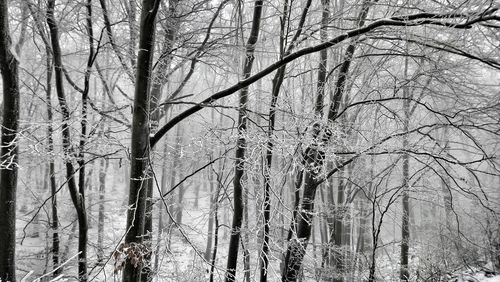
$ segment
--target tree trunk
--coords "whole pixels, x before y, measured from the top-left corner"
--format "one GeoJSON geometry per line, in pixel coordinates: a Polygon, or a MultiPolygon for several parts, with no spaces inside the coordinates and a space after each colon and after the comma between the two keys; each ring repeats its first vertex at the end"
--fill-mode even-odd
{"type": "Polygon", "coordinates": [[[2,165],[0,169],[0,241],[3,245],[0,249],[0,280],[9,281],[16,281],[15,271],[16,223],[16,197],[18,169],[18,137],[19,101],[20,97],[18,75],[18,62],[11,51],[11,42],[8,15],[8,10],[7,1],[0,1],[0,69],[2,77],[3,93],[3,104],[2,119],[0,159],[2,165]]]}
{"type": "MultiPolygon", "coordinates": [[[[325,127],[319,123],[313,124],[313,136],[314,144],[306,149],[304,155],[306,165],[304,171],[304,187],[302,203],[299,215],[297,215],[297,225],[296,238],[290,240],[285,259],[285,265],[282,275],[282,281],[297,281],[299,273],[311,233],[312,220],[314,209],[314,203],[318,180],[318,175],[321,173],[324,161],[324,152],[322,147],[326,145],[329,141],[332,133],[330,129],[325,127]]],[[[351,62],[355,49],[355,44],[351,43],[348,47],[344,56],[344,61],[340,68],[331,104],[328,113],[328,121],[331,122],[335,121],[339,112],[340,102],[343,96],[351,62]]],[[[363,26],[370,6],[370,1],[366,0],[364,3],[357,20],[357,27],[363,26]]],[[[323,101],[316,101],[315,112],[319,117],[322,113],[323,101]]],[[[317,100],[322,99],[322,93],[318,91],[317,100]]],[[[317,89],[321,92],[321,87],[317,89]]],[[[322,75],[317,77],[321,79],[322,75]]],[[[321,85],[318,81],[318,86],[321,85]]]]}
{"type": "MultiPolygon", "coordinates": [[[[209,261],[211,257],[213,237],[213,230],[215,218],[214,217],[215,207],[217,199],[215,197],[214,176],[213,178],[214,173],[210,170],[207,174],[208,176],[209,188],[210,202],[209,215],[207,235],[207,243],[204,255],[204,260],[209,261]]],[[[210,156],[210,161],[212,158],[212,156],[210,156]]]]}
{"type": "MultiPolygon", "coordinates": [[[[262,248],[260,256],[260,282],[266,282],[267,278],[269,261],[269,249],[270,215],[271,207],[270,203],[271,199],[271,182],[270,175],[272,167],[273,151],[274,143],[272,138],[274,133],[278,98],[285,74],[286,68],[286,64],[285,66],[280,67],[272,80],[272,91],[271,102],[269,110],[269,125],[267,135],[268,140],[266,149],[264,173],[264,199],[263,203],[264,225],[263,239],[262,248]]],[[[280,44],[281,58],[291,53],[295,47],[297,41],[301,34],[306,17],[312,1],[308,0],[302,14],[300,22],[297,30],[285,52],[286,30],[285,23],[287,23],[289,6],[288,0],[285,0],[283,10],[284,15],[281,22],[280,44]]]]}
{"type": "Polygon", "coordinates": [[[97,263],[99,264],[104,261],[104,231],[105,223],[104,225],[105,217],[105,199],[106,177],[109,165],[109,160],[103,158],[100,160],[99,183],[99,188],[98,192],[99,196],[98,219],[98,223],[97,256],[97,263]]]}
{"type": "MultiPolygon", "coordinates": [[[[175,223],[178,227],[182,224],[183,208],[184,188],[184,184],[181,184],[177,189],[177,198],[175,202],[175,223]]],[[[176,146],[176,150],[175,154],[177,155],[177,160],[178,160],[175,164],[175,169],[182,173],[183,169],[183,163],[180,159],[182,147],[181,146],[183,138],[183,132],[182,127],[179,126],[177,132],[176,146]]]]}
{"type": "MultiPolygon", "coordinates": [[[[159,66],[154,76],[151,88],[150,102],[150,130],[151,134],[155,133],[161,118],[163,114],[159,105],[162,98],[163,87],[167,82],[168,78],[166,75],[170,67],[170,63],[172,55],[169,55],[159,62],[159,66]]],[[[172,50],[175,40],[179,19],[176,15],[176,10],[177,0],[170,0],[168,7],[169,12],[165,27],[166,31],[162,50],[161,51],[162,54],[172,54],[172,50]]],[[[148,249],[152,249],[153,219],[153,197],[154,179],[150,177],[147,184],[146,215],[144,232],[143,235],[145,244],[148,249]]],[[[144,258],[144,266],[142,271],[141,282],[147,282],[152,280],[153,276],[151,269],[151,257],[152,253],[148,252],[144,258]]]]}
{"type": "Polygon", "coordinates": [[[332,258],[332,262],[335,267],[335,278],[332,280],[335,282],[343,282],[344,267],[345,261],[343,247],[344,242],[343,237],[345,227],[344,224],[344,219],[346,210],[345,207],[345,188],[346,184],[345,175],[345,169],[341,169],[339,172],[339,180],[337,195],[337,200],[336,211],[334,219],[334,233],[332,237],[334,244],[334,249],[332,258]]]}
{"type": "MultiPolygon", "coordinates": [[[[160,252],[162,244],[162,236],[165,228],[164,209],[164,205],[161,201],[158,207],[158,228],[156,248],[155,254],[154,271],[156,273],[158,273],[159,265],[159,260],[160,252]]],[[[168,191],[167,186],[167,150],[168,146],[165,144],[163,147],[163,151],[162,153],[163,159],[161,171],[162,171],[161,182],[160,186],[161,193],[160,198],[162,199],[163,195],[168,191]]]]}
{"type": "MultiPolygon", "coordinates": [[[[236,272],[238,252],[239,249],[241,229],[243,217],[243,189],[242,185],[244,170],[246,143],[245,137],[247,126],[247,115],[246,111],[248,98],[248,86],[240,90],[240,96],[238,116],[238,136],[236,153],[235,174],[233,182],[234,192],[234,210],[231,234],[229,245],[226,272],[225,278],[227,282],[236,281],[236,272]]],[[[250,77],[254,59],[255,44],[257,43],[260,28],[263,0],[256,0],[254,6],[252,26],[251,32],[246,45],[246,57],[243,68],[243,79],[250,77]]]]}
{"type": "Polygon", "coordinates": [[[219,230],[219,220],[218,215],[219,205],[219,201],[218,201],[221,190],[224,188],[222,182],[222,175],[224,166],[221,164],[219,167],[219,172],[217,175],[217,189],[214,197],[215,201],[213,202],[215,203],[214,210],[214,216],[213,214],[215,228],[214,233],[214,240],[211,261],[210,260],[211,266],[209,274],[209,281],[212,282],[214,281],[214,277],[216,262],[217,252],[218,248],[219,230]]]}
{"type": "MultiPolygon", "coordinates": [[[[125,6],[128,8],[127,12],[128,16],[129,32],[130,37],[129,46],[129,55],[131,66],[136,66],[136,52],[137,36],[141,37],[143,30],[141,25],[139,32],[142,33],[138,35],[137,21],[136,16],[137,12],[137,1],[132,0],[128,0],[128,6],[126,2],[125,6]]],[[[142,26],[143,17],[142,19],[143,14],[141,12],[141,24],[142,26]]],[[[152,13],[151,16],[156,17],[156,12],[154,12],[154,16],[152,13]]],[[[141,40],[139,37],[139,45],[141,44],[141,40]]],[[[142,5],[143,9],[146,6],[142,5]]],[[[144,5],[146,1],[143,0],[144,5]]],[[[140,46],[139,46],[139,50],[141,51],[140,46]]]]}
{"type": "Polygon", "coordinates": [[[58,230],[59,224],[57,202],[57,188],[55,176],[55,165],[53,157],[54,146],[53,143],[53,131],[52,122],[53,118],[51,98],[53,65],[52,64],[50,49],[46,45],[46,70],[47,74],[46,91],[47,117],[48,122],[47,133],[47,149],[50,160],[48,166],[48,175],[50,184],[51,198],[51,223],[50,223],[52,231],[52,253],[53,271],[54,269],[53,277],[57,277],[61,271],[58,267],[59,265],[59,248],[60,250],[59,241],[59,235],[58,230]]]}
{"type": "MultiPolygon", "coordinates": [[[[144,250],[143,240],[142,236],[144,232],[148,178],[150,177],[149,172],[149,156],[150,152],[149,135],[149,127],[150,99],[149,83],[151,78],[152,60],[155,30],[155,20],[160,1],[156,0],[143,0],[142,5],[139,41],[139,49],[135,85],[132,131],[131,150],[130,186],[129,193],[129,209],[127,213],[127,223],[125,241],[123,247],[128,248],[139,248],[137,251],[142,255],[150,250],[144,250]]],[[[127,257],[123,271],[123,282],[139,282],[143,265],[142,257],[127,257]],[[133,262],[139,258],[139,265],[133,262]]]]}
{"type": "MultiPolygon", "coordinates": [[[[401,255],[400,278],[401,281],[409,281],[409,272],[408,267],[409,251],[410,229],[409,225],[410,221],[409,219],[410,215],[409,210],[409,157],[408,153],[403,153],[403,181],[402,204],[402,225],[401,230],[402,234],[401,243],[401,255]]],[[[403,128],[404,132],[408,132],[409,128],[410,109],[409,106],[410,101],[409,96],[410,98],[408,86],[404,86],[403,91],[403,112],[404,116],[403,121],[403,128]]],[[[403,150],[407,150],[409,145],[408,134],[403,135],[403,150]]],[[[408,57],[405,57],[405,63],[404,70],[405,80],[408,76],[408,57]]]]}
{"type": "Polygon", "coordinates": [[[47,23],[49,27],[55,66],[56,90],[60,108],[63,117],[62,126],[62,141],[65,158],[66,174],[68,186],[73,204],[77,213],[79,231],[78,252],[79,250],[78,261],[78,276],[80,281],[87,281],[87,233],[88,229],[84,192],[82,186],[78,189],[74,176],[76,172],[71,158],[75,157],[72,151],[70,128],[70,115],[64,91],[64,86],[62,68],[63,68],[61,51],[59,43],[59,36],[54,13],[55,0],[49,0],[47,8],[47,23]]]}

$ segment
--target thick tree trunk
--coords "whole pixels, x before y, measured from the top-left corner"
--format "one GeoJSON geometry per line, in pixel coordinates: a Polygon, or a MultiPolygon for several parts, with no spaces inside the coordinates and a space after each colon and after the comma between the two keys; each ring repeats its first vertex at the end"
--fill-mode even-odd
{"type": "Polygon", "coordinates": [[[3,104],[2,119],[0,160],[2,164],[0,168],[0,241],[3,245],[0,249],[0,280],[9,281],[16,281],[15,271],[16,271],[15,261],[16,231],[16,198],[18,167],[18,151],[19,101],[20,97],[18,75],[18,62],[13,55],[11,51],[11,42],[9,26],[7,1],[0,1],[0,69],[2,77],[3,93],[3,104]]]}
{"type": "MultiPolygon", "coordinates": [[[[168,78],[166,75],[170,67],[172,55],[169,55],[164,57],[159,63],[158,69],[154,75],[149,103],[150,103],[150,130],[151,134],[155,133],[161,118],[163,114],[159,105],[162,98],[162,94],[164,86],[167,82],[168,78]]],[[[174,44],[179,22],[179,19],[176,15],[176,10],[177,0],[169,0],[168,17],[165,26],[166,31],[162,51],[161,49],[161,54],[172,54],[172,49],[174,44]]],[[[144,233],[143,234],[145,244],[148,249],[152,249],[153,219],[153,199],[154,178],[149,178],[147,185],[146,214],[144,233]]],[[[151,268],[151,259],[152,253],[148,252],[144,258],[144,265],[141,278],[142,282],[152,281],[153,275],[151,268]]]]}
{"type": "MultiPolygon", "coordinates": [[[[147,191],[147,186],[149,175],[149,156],[150,152],[149,135],[150,92],[149,87],[151,76],[155,29],[155,20],[159,5],[160,0],[143,0],[142,5],[139,41],[139,49],[135,85],[131,148],[131,161],[130,178],[129,201],[129,209],[127,213],[127,223],[125,241],[123,247],[137,248],[140,253],[147,252],[150,250],[143,250],[143,240],[142,236],[144,232],[147,191]]],[[[143,265],[142,257],[138,258],[134,257],[127,257],[123,271],[123,282],[139,282],[143,265]],[[133,262],[138,259],[140,261],[138,265],[133,262]]]]}
{"type": "MultiPolygon", "coordinates": [[[[247,115],[246,111],[248,98],[248,87],[244,87],[240,92],[238,120],[238,136],[236,153],[235,174],[233,182],[234,194],[233,192],[234,208],[233,218],[230,241],[229,243],[227,265],[225,278],[227,282],[236,280],[236,274],[237,260],[240,241],[241,229],[243,218],[243,188],[242,184],[244,171],[246,144],[245,136],[247,127],[247,115]]],[[[246,45],[246,57],[243,68],[243,79],[247,79],[251,74],[254,58],[255,45],[257,42],[260,28],[263,0],[256,0],[254,4],[253,18],[251,32],[246,45]]]]}

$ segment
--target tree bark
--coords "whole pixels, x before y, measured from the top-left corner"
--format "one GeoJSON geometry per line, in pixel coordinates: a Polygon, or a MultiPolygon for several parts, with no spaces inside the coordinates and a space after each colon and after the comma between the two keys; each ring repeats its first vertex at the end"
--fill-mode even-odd
{"type": "Polygon", "coordinates": [[[51,51],[48,45],[46,47],[46,70],[47,74],[46,89],[47,119],[48,124],[47,131],[47,149],[49,157],[48,172],[51,195],[51,223],[50,223],[52,231],[52,253],[53,271],[54,269],[53,277],[57,277],[61,273],[61,269],[58,269],[59,264],[60,248],[59,235],[58,230],[59,224],[57,202],[57,188],[55,174],[55,165],[53,156],[54,150],[53,133],[53,129],[52,125],[53,117],[51,97],[52,91],[52,83],[53,63],[51,59],[51,51]]]}
{"type": "Polygon", "coordinates": [[[99,188],[98,193],[99,197],[98,218],[98,227],[97,250],[97,263],[99,264],[104,261],[104,234],[105,222],[104,224],[105,218],[105,199],[106,177],[109,165],[109,160],[104,158],[100,159],[99,182],[99,188]]]}
{"type": "MultiPolygon", "coordinates": [[[[151,88],[151,92],[149,101],[150,105],[150,130],[151,134],[155,133],[161,118],[163,114],[159,105],[162,95],[164,85],[167,83],[168,78],[166,75],[170,67],[170,63],[172,58],[172,50],[175,40],[179,19],[176,15],[176,10],[177,0],[170,0],[168,7],[169,12],[165,27],[166,31],[162,51],[161,49],[162,54],[170,54],[158,62],[159,66],[154,76],[151,88]]],[[[153,197],[154,179],[150,177],[147,184],[146,214],[145,225],[143,235],[145,244],[148,249],[152,249],[153,219],[153,197]]],[[[151,262],[151,258],[152,252],[148,252],[144,258],[144,266],[142,272],[141,281],[146,282],[151,281],[153,277],[151,262]]]]}
{"type": "Polygon", "coordinates": [[[0,240],[3,246],[0,249],[0,280],[9,281],[16,281],[15,249],[16,245],[16,199],[18,171],[18,145],[19,115],[19,102],[20,98],[18,74],[18,62],[11,51],[12,45],[9,26],[7,1],[0,1],[0,69],[2,77],[3,91],[3,104],[2,119],[0,160],[1,164],[0,169],[0,240]]]}
{"type": "MultiPolygon", "coordinates": [[[[214,219],[215,213],[215,209],[216,201],[219,200],[215,198],[215,194],[214,177],[213,178],[214,173],[210,170],[207,174],[208,177],[209,187],[210,202],[209,215],[207,235],[207,243],[204,255],[204,260],[209,261],[211,257],[213,237],[213,230],[215,218],[214,219]]],[[[212,156],[210,156],[210,161],[212,158],[212,156]]]]}
{"type": "MultiPolygon", "coordinates": [[[[314,144],[306,149],[304,155],[306,165],[304,169],[304,187],[301,207],[300,212],[297,216],[297,221],[296,238],[290,239],[285,259],[285,265],[282,275],[282,281],[297,281],[302,265],[302,263],[311,233],[311,229],[314,209],[314,202],[320,173],[321,173],[324,161],[324,151],[323,147],[328,143],[332,134],[331,130],[320,123],[317,123],[312,126],[314,144]]],[[[328,121],[331,123],[335,121],[339,112],[340,102],[343,96],[352,58],[355,51],[355,44],[353,41],[347,48],[344,57],[344,61],[340,68],[328,114],[328,121]]],[[[370,6],[370,0],[366,0],[358,16],[357,23],[357,27],[363,26],[370,6]]],[[[315,111],[318,116],[322,116],[322,108],[318,106],[324,103],[321,101],[316,101],[315,111]]],[[[317,100],[323,98],[318,91],[317,100]]],[[[323,77],[318,76],[319,79],[323,77]]]]}
{"type": "Polygon", "coordinates": [[[78,188],[74,177],[76,172],[71,158],[75,157],[72,151],[70,127],[69,125],[70,119],[70,115],[64,90],[62,57],[59,42],[59,35],[54,14],[55,0],[49,0],[47,8],[47,23],[49,27],[55,66],[56,90],[61,111],[63,117],[62,126],[62,143],[65,156],[66,176],[72,202],[77,213],[79,232],[78,249],[79,253],[78,258],[78,273],[79,281],[87,281],[87,237],[88,225],[85,204],[84,187],[80,186],[80,191],[78,188]]]}
{"type": "MultiPolygon", "coordinates": [[[[242,183],[243,179],[245,158],[246,142],[245,136],[247,127],[247,113],[246,113],[248,97],[248,86],[240,90],[240,96],[238,116],[238,136],[236,153],[235,174],[233,182],[234,194],[234,212],[230,239],[228,251],[228,255],[225,279],[227,282],[236,281],[236,274],[237,260],[240,241],[241,229],[243,217],[243,188],[242,183]]],[[[256,0],[254,4],[253,18],[251,32],[246,45],[246,56],[243,68],[243,79],[247,79],[251,74],[254,58],[255,45],[257,42],[260,28],[263,0],[256,0]]]]}
{"type": "MultiPolygon", "coordinates": [[[[271,102],[269,110],[269,125],[267,135],[268,140],[266,148],[264,174],[264,199],[263,203],[264,225],[263,240],[260,258],[260,282],[266,282],[268,278],[269,250],[270,217],[271,205],[270,206],[271,196],[271,182],[270,175],[272,167],[273,151],[274,143],[272,138],[274,133],[278,98],[285,74],[286,69],[286,65],[279,68],[272,80],[272,85],[271,102]]],[[[285,36],[286,29],[285,24],[288,20],[288,11],[289,9],[288,0],[285,0],[283,10],[284,15],[281,21],[280,45],[281,57],[285,56],[291,53],[295,47],[296,43],[302,32],[306,17],[312,1],[308,0],[302,13],[298,28],[285,52],[285,36]]]]}
{"type": "MultiPolygon", "coordinates": [[[[403,155],[403,180],[402,203],[402,213],[403,211],[401,230],[402,234],[401,243],[401,253],[400,280],[405,282],[409,281],[409,271],[408,267],[409,255],[410,226],[409,197],[409,155],[405,152],[403,155]]],[[[410,96],[407,84],[403,89],[403,94],[405,99],[403,99],[403,131],[408,133],[409,129],[410,109],[410,96]]],[[[407,150],[409,145],[408,134],[403,135],[403,145],[402,143],[403,150],[407,150]]],[[[404,74],[406,80],[408,77],[408,57],[405,57],[404,74]]]]}
{"type": "MultiPolygon", "coordinates": [[[[164,206],[162,202],[158,207],[158,226],[157,239],[155,257],[154,268],[154,272],[157,273],[159,268],[159,260],[160,252],[162,244],[162,237],[165,227],[164,210],[164,206]]],[[[168,174],[167,165],[167,150],[168,146],[165,144],[163,147],[162,157],[163,155],[162,169],[161,167],[162,172],[161,183],[161,193],[160,197],[166,193],[168,189],[167,188],[167,172],[168,174]]]]}
{"type": "Polygon", "coordinates": [[[142,236],[144,232],[145,222],[146,202],[149,173],[149,158],[150,154],[149,133],[150,93],[149,89],[151,76],[155,31],[155,20],[159,5],[160,0],[143,0],[142,5],[138,53],[133,112],[131,151],[130,185],[129,194],[129,209],[127,213],[127,221],[124,247],[133,248],[138,248],[141,257],[127,257],[123,271],[123,282],[139,282],[143,265],[144,246],[142,236]],[[138,264],[133,262],[139,258],[138,264]]]}

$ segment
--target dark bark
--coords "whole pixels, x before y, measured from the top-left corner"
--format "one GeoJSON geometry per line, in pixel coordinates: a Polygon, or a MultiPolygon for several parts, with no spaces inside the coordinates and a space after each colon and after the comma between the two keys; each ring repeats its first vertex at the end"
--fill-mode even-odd
{"type": "Polygon", "coordinates": [[[214,216],[213,214],[215,228],[214,233],[214,243],[212,253],[211,262],[210,260],[211,265],[210,272],[209,281],[212,282],[214,281],[214,277],[216,262],[218,246],[219,232],[219,219],[218,215],[219,205],[219,196],[222,189],[224,188],[222,184],[222,179],[223,167],[221,164],[219,171],[217,175],[217,190],[215,196],[214,216]]]}
{"type": "MultiPolygon", "coordinates": [[[[137,58],[137,66],[135,82],[135,87],[132,130],[131,151],[130,185],[129,196],[129,209],[127,213],[127,223],[124,247],[129,247],[143,249],[143,240],[142,236],[144,232],[148,178],[149,178],[149,156],[150,152],[149,139],[149,133],[150,93],[149,89],[152,69],[152,59],[154,43],[155,29],[155,20],[159,5],[160,0],[143,0],[142,5],[140,29],[139,42],[139,50],[137,58]]],[[[136,282],[140,281],[141,272],[143,265],[142,257],[137,258],[131,257],[127,257],[123,271],[123,281],[126,282],[132,281],[136,282]],[[139,259],[139,264],[133,264],[135,259],[139,259]]]]}
{"type": "MultiPolygon", "coordinates": [[[[319,57],[320,57],[317,76],[317,90],[315,108],[315,113],[319,116],[324,116],[322,115],[324,104],[324,100],[325,86],[327,82],[327,78],[328,50],[324,49],[319,51],[319,57]]],[[[320,38],[322,42],[326,42],[328,38],[327,27],[329,23],[330,12],[329,9],[329,0],[322,0],[322,14],[320,34],[320,38]]]]}
{"type": "MultiPolygon", "coordinates": [[[[240,90],[240,95],[238,117],[238,136],[236,152],[235,156],[236,160],[235,165],[235,174],[233,182],[234,212],[230,239],[228,251],[228,255],[225,279],[227,282],[236,280],[236,274],[237,260],[240,241],[241,229],[243,218],[243,187],[242,183],[243,179],[246,147],[246,141],[245,136],[247,128],[247,113],[246,113],[248,97],[248,86],[240,90]]],[[[243,79],[248,79],[251,74],[254,58],[255,45],[257,42],[260,29],[263,0],[255,0],[251,32],[246,45],[246,56],[243,68],[243,79]]]]}
{"type": "Polygon", "coordinates": [[[47,149],[50,160],[48,165],[49,167],[48,173],[50,185],[51,197],[51,223],[50,223],[52,230],[52,253],[53,271],[54,269],[53,277],[57,277],[61,273],[61,269],[58,268],[59,266],[60,246],[58,229],[59,225],[57,202],[57,188],[55,174],[55,165],[53,155],[54,150],[53,133],[53,129],[52,125],[53,117],[51,97],[52,91],[52,83],[53,63],[51,59],[51,51],[48,45],[46,47],[46,70],[47,74],[46,89],[47,119],[48,124],[47,131],[47,149]]]}
{"type": "MultiPolygon", "coordinates": [[[[243,271],[244,277],[243,281],[246,282],[250,282],[250,270],[251,272],[250,267],[251,262],[249,249],[249,243],[250,241],[248,232],[243,233],[243,240],[241,241],[243,256],[243,271]]],[[[246,186],[244,190],[243,201],[243,209],[244,207],[243,216],[244,216],[243,220],[244,230],[248,231],[249,230],[248,221],[249,221],[248,212],[249,208],[248,203],[248,190],[249,190],[246,186]]]]}
{"type": "Polygon", "coordinates": [[[16,242],[15,238],[16,232],[16,196],[18,172],[18,152],[19,102],[20,96],[18,74],[18,62],[10,50],[11,46],[11,41],[8,16],[8,10],[7,1],[0,1],[0,69],[2,77],[3,93],[3,104],[2,119],[0,160],[2,164],[0,168],[0,241],[3,245],[0,249],[0,280],[9,281],[16,281],[15,270],[15,250],[16,242]]]}
{"type": "Polygon", "coordinates": [[[65,162],[67,182],[70,193],[71,199],[77,213],[79,231],[78,249],[79,253],[78,258],[78,276],[80,281],[87,281],[87,235],[88,227],[83,187],[78,188],[74,177],[76,172],[72,160],[75,157],[72,151],[70,127],[69,125],[70,119],[70,115],[64,90],[62,57],[59,42],[59,35],[54,14],[55,0],[49,0],[47,8],[47,22],[50,32],[50,36],[54,60],[55,69],[56,89],[61,113],[63,117],[62,126],[62,143],[65,156],[65,162]]]}
{"type": "MultiPolygon", "coordinates": [[[[163,88],[167,81],[166,73],[170,67],[171,55],[169,55],[159,62],[159,66],[154,76],[151,88],[151,92],[149,101],[150,105],[150,131],[153,135],[155,133],[162,115],[160,111],[159,102],[162,96],[163,88]]],[[[166,31],[162,50],[162,53],[171,54],[179,21],[175,11],[177,3],[177,0],[170,0],[168,5],[169,9],[169,15],[165,25],[166,31]]],[[[153,197],[154,179],[150,177],[147,184],[147,193],[145,219],[145,224],[143,233],[144,243],[148,249],[152,249],[153,219],[153,197]]],[[[143,282],[151,281],[153,277],[151,266],[151,258],[152,252],[148,252],[144,258],[144,266],[142,271],[141,280],[143,282]]]]}
{"type": "MultiPolygon", "coordinates": [[[[266,149],[264,173],[264,199],[263,203],[264,217],[264,227],[262,248],[260,258],[260,282],[266,282],[267,278],[269,261],[269,249],[270,215],[271,207],[270,203],[271,185],[270,174],[272,167],[273,151],[274,143],[272,137],[274,133],[278,98],[285,74],[286,69],[286,65],[279,68],[272,80],[272,85],[271,102],[269,112],[269,125],[267,135],[268,140],[266,149]]],[[[280,47],[281,53],[281,57],[285,56],[291,53],[295,47],[297,41],[301,34],[306,17],[312,1],[308,0],[302,14],[297,30],[285,52],[285,24],[288,20],[288,11],[289,9],[288,0],[285,0],[283,11],[284,15],[281,21],[280,47]]],[[[296,213],[295,208],[293,213],[296,213]]]]}
{"type": "Polygon", "coordinates": [[[151,146],[153,146],[170,130],[177,124],[188,117],[210,105],[215,101],[231,95],[261,79],[286,64],[306,55],[311,54],[336,45],[348,39],[368,33],[381,27],[419,26],[435,24],[457,29],[466,29],[476,24],[490,20],[494,17],[490,15],[497,10],[493,9],[487,9],[478,16],[464,14],[448,13],[419,13],[402,16],[396,16],[389,18],[375,21],[363,27],[357,28],[342,34],[326,42],[313,46],[304,48],[289,55],[279,60],[265,68],[259,72],[245,79],[226,89],[217,92],[200,102],[184,111],[173,118],[159,129],[155,135],[150,138],[151,146]],[[442,22],[446,19],[453,18],[463,19],[473,17],[466,22],[458,24],[454,23],[442,22]]]}
{"type": "MultiPolygon", "coordinates": [[[[214,219],[215,213],[215,207],[217,199],[215,197],[214,176],[213,178],[214,173],[211,171],[209,171],[208,174],[209,189],[210,201],[209,217],[207,235],[207,243],[204,255],[204,260],[209,261],[211,257],[213,237],[213,232],[215,217],[214,219]]],[[[212,156],[210,156],[210,159],[212,159],[212,156]]]]}
{"type": "MultiPolygon", "coordinates": [[[[300,271],[305,253],[311,233],[315,195],[319,181],[318,177],[321,172],[324,161],[324,147],[329,141],[332,133],[330,129],[318,123],[312,127],[314,144],[306,149],[304,154],[306,165],[304,169],[304,186],[301,209],[297,216],[296,238],[290,240],[285,259],[285,265],[282,275],[282,281],[297,281],[300,271]]],[[[335,121],[339,112],[340,102],[344,95],[345,86],[348,76],[351,62],[355,49],[355,44],[353,41],[347,48],[344,57],[344,61],[340,68],[328,114],[328,121],[331,123],[335,121]]],[[[364,24],[371,2],[366,0],[358,16],[357,26],[361,28],[364,24]]],[[[316,114],[321,117],[323,111],[317,106],[324,103],[317,100],[315,109],[316,114]]],[[[326,82],[318,82],[318,86],[322,85],[326,82]]],[[[317,99],[321,98],[319,91],[317,99]]]]}

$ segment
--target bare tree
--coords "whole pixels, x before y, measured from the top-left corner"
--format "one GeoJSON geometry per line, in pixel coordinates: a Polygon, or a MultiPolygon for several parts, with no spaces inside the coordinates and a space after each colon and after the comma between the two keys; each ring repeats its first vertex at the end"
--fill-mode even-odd
{"type": "Polygon", "coordinates": [[[18,75],[18,62],[11,50],[13,46],[10,35],[7,1],[0,2],[0,69],[2,77],[3,91],[3,99],[0,162],[0,241],[5,244],[0,250],[0,280],[9,281],[16,281],[16,267],[15,263],[16,237],[16,196],[18,172],[18,145],[19,115],[19,99],[20,97],[18,75]]]}
{"type": "MultiPolygon", "coordinates": [[[[233,194],[234,208],[231,235],[229,244],[226,274],[226,281],[236,281],[236,272],[238,253],[240,241],[241,229],[243,218],[243,177],[244,171],[246,143],[245,136],[247,128],[247,115],[248,87],[243,87],[240,92],[238,116],[238,135],[237,146],[235,156],[236,160],[235,165],[235,174],[233,182],[233,194]]],[[[259,35],[263,1],[256,0],[254,4],[253,17],[251,31],[246,46],[246,55],[243,67],[243,79],[249,79],[253,67],[255,46],[259,35]]]]}
{"type": "Polygon", "coordinates": [[[135,250],[127,255],[123,272],[123,281],[131,281],[138,282],[141,278],[141,270],[143,266],[142,256],[143,252],[142,245],[143,240],[142,235],[144,231],[147,193],[147,184],[149,176],[149,169],[150,165],[149,158],[150,151],[149,136],[150,93],[149,89],[152,69],[152,61],[155,33],[155,20],[158,10],[160,1],[156,0],[144,0],[142,3],[141,20],[139,35],[139,51],[137,59],[137,69],[136,71],[132,129],[131,152],[130,188],[129,193],[129,209],[127,213],[127,220],[125,241],[122,245],[126,248],[131,248],[135,250]]]}

